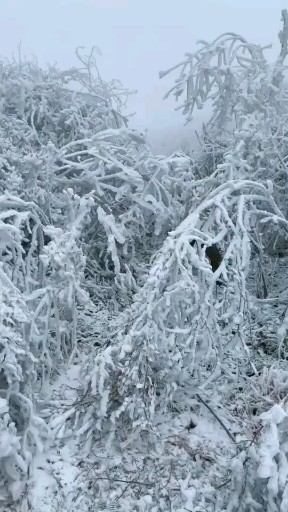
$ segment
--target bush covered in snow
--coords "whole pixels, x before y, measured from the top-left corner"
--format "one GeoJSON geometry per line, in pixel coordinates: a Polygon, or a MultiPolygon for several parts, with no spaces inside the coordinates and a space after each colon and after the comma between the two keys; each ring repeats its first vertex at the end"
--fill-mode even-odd
{"type": "MultiPolygon", "coordinates": [[[[271,181],[275,200],[286,216],[288,210],[286,190],[287,184],[287,118],[288,104],[286,62],[287,54],[288,24],[287,11],[282,11],[283,29],[279,34],[281,49],[279,56],[274,65],[270,64],[265,57],[265,47],[248,43],[243,37],[233,33],[224,34],[210,43],[203,41],[199,42],[200,48],[193,54],[189,53],[184,61],[170,70],[160,73],[160,77],[164,76],[177,68],[181,69],[179,77],[166,96],[173,93],[177,101],[186,91],[186,98],[179,108],[190,122],[195,108],[201,109],[208,101],[212,102],[213,115],[205,128],[204,139],[220,153],[222,160],[216,168],[211,167],[216,179],[252,179],[258,182],[271,181]]],[[[287,233],[282,231],[280,225],[280,230],[261,229],[266,248],[271,253],[287,252],[287,233]]]]}
{"type": "Polygon", "coordinates": [[[256,443],[252,442],[244,449],[240,453],[233,461],[232,466],[232,477],[229,504],[226,510],[229,512],[238,511],[253,512],[259,510],[264,510],[268,512],[286,511],[288,506],[288,485],[287,478],[288,474],[287,445],[287,433],[288,419],[287,414],[280,404],[272,407],[268,412],[264,413],[260,416],[261,425],[258,434],[258,439],[256,443]]]}
{"type": "Polygon", "coordinates": [[[0,117],[1,171],[0,221],[1,237],[1,309],[0,374],[1,418],[0,449],[1,467],[1,500],[18,499],[24,487],[30,462],[36,451],[44,448],[48,432],[47,426],[40,416],[37,400],[48,392],[51,375],[55,374],[60,363],[77,355],[77,338],[80,334],[77,322],[79,314],[83,316],[83,307],[91,302],[84,285],[86,258],[83,251],[83,232],[90,223],[95,201],[91,194],[93,185],[84,190],[81,183],[72,190],[68,182],[77,178],[77,171],[65,172],[61,167],[68,154],[66,145],[81,146],[80,139],[87,138],[92,133],[95,138],[95,120],[99,131],[118,127],[118,114],[113,108],[112,101],[118,102],[119,98],[108,91],[116,85],[96,82],[102,86],[102,99],[88,102],[83,95],[70,91],[66,86],[77,79],[88,80],[87,73],[74,70],[66,74],[53,68],[44,72],[34,62],[1,64],[1,108],[0,117]]]}
{"type": "Polygon", "coordinates": [[[186,91],[183,112],[189,122],[195,109],[212,100],[213,116],[201,135],[201,146],[189,156],[179,151],[168,157],[152,156],[143,135],[131,130],[123,110],[128,93],[117,81],[105,82],[99,74],[94,49],[88,57],[78,50],[81,67],[63,72],[53,67],[43,71],[35,62],[0,63],[0,295],[0,497],[5,507],[21,498],[35,458],[53,439],[58,447],[74,439],[90,484],[81,483],[82,497],[72,495],[73,508],[92,504],[100,510],[189,510],[268,510],[287,510],[286,409],[287,297],[284,270],[271,257],[287,255],[287,100],[286,64],[288,35],[287,14],[284,10],[280,55],[274,66],[269,65],[260,46],[247,43],[240,35],[224,34],[211,43],[201,42],[199,50],[182,61],[180,74],[170,92],[178,98],[186,91]],[[66,367],[75,362],[81,366],[78,395],[74,402],[50,401],[51,384],[66,367]],[[209,440],[197,434],[190,438],[204,409],[221,429],[222,437],[209,440]],[[221,252],[221,264],[214,273],[204,250],[215,243],[221,252]],[[256,436],[243,440],[243,431],[250,434],[256,429],[256,436]],[[91,481],[89,463],[95,475],[91,481]]]}

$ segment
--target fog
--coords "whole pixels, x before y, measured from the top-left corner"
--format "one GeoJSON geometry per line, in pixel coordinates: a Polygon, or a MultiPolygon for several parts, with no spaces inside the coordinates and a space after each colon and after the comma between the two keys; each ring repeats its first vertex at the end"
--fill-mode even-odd
{"type": "Polygon", "coordinates": [[[133,0],[1,0],[0,33],[0,52],[2,59],[18,53],[18,46],[21,40],[21,54],[27,56],[36,55],[41,64],[57,62],[60,67],[76,66],[75,47],[82,46],[89,50],[95,44],[103,53],[98,62],[103,79],[118,78],[128,89],[139,91],[129,100],[127,112],[135,112],[130,125],[142,131],[146,129],[153,151],[167,154],[183,144],[193,145],[195,130],[199,130],[207,112],[197,112],[193,121],[186,128],[180,112],[175,110],[176,105],[172,99],[163,101],[163,96],[177,75],[158,80],[159,71],[167,69],[182,60],[185,53],[195,51],[198,39],[211,40],[227,30],[241,34],[250,42],[264,44],[273,43],[273,48],[269,52],[269,58],[274,59],[278,51],[277,35],[281,27],[281,9],[288,7],[288,0],[133,0]]]}

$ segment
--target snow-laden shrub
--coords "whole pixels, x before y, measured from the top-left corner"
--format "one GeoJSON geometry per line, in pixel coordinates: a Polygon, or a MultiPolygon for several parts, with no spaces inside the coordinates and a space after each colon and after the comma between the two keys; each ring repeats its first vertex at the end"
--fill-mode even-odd
{"type": "Polygon", "coordinates": [[[89,408],[85,416],[87,435],[91,440],[91,431],[102,430],[109,419],[111,428],[125,428],[125,432],[142,430],[152,425],[155,415],[174,405],[179,411],[188,406],[189,400],[197,391],[206,389],[221,376],[223,369],[236,364],[236,358],[242,363],[250,360],[246,342],[246,323],[249,316],[249,297],[246,291],[246,275],[249,267],[250,249],[249,230],[254,218],[260,216],[265,223],[277,217],[278,221],[288,225],[276,206],[269,190],[262,185],[247,181],[232,181],[219,187],[208,195],[198,207],[172,232],[156,256],[144,286],[135,297],[132,305],[121,317],[116,336],[111,339],[107,334],[107,345],[102,348],[93,360],[89,357],[83,369],[85,384],[85,397],[90,396],[89,408]],[[204,249],[199,249],[202,242],[210,245],[217,242],[223,249],[223,261],[214,275],[205,259],[204,249]],[[227,285],[216,291],[215,284],[220,277],[227,285]],[[266,204],[273,213],[256,209],[260,205],[266,204]],[[199,247],[189,245],[192,240],[199,240],[199,247]]]}
{"type": "Polygon", "coordinates": [[[260,415],[260,426],[258,434],[258,438],[248,443],[248,447],[243,450],[233,461],[231,466],[232,474],[229,503],[226,509],[229,512],[237,511],[250,512],[255,512],[259,510],[264,510],[268,512],[286,512],[288,505],[288,486],[287,482],[288,470],[288,451],[287,436],[288,418],[284,405],[276,404],[268,411],[260,415]]]}
{"type": "Polygon", "coordinates": [[[285,71],[284,62],[287,55],[287,40],[288,36],[287,11],[282,11],[283,29],[279,34],[281,49],[279,56],[274,66],[269,66],[264,54],[266,47],[248,43],[242,36],[232,33],[223,34],[210,43],[205,41],[199,41],[200,49],[194,53],[187,53],[185,60],[167,71],[160,72],[160,78],[179,68],[181,69],[179,77],[175,80],[175,84],[164,97],[174,94],[176,101],[186,92],[186,98],[179,108],[190,122],[195,108],[201,109],[208,100],[212,101],[213,113],[204,133],[219,132],[226,140],[226,145],[232,138],[231,127],[241,132],[249,123],[252,130],[252,119],[257,127],[261,118],[268,114],[267,127],[275,125],[275,120],[284,115],[287,110],[287,102],[284,75],[285,71]],[[248,113],[249,118],[245,119],[248,113]]]}
{"type": "MultiPolygon", "coordinates": [[[[224,34],[211,42],[199,41],[200,48],[194,53],[189,53],[182,63],[159,75],[163,76],[180,67],[180,74],[167,94],[174,94],[177,100],[187,93],[184,102],[179,108],[190,122],[195,108],[201,108],[208,102],[212,103],[213,114],[203,134],[203,145],[221,148],[222,160],[216,164],[216,179],[251,179],[264,183],[268,178],[273,183],[275,200],[286,217],[288,209],[286,189],[287,185],[288,120],[287,67],[288,11],[282,11],[283,29],[279,34],[281,48],[279,56],[274,65],[270,65],[265,56],[265,49],[258,45],[249,43],[242,37],[233,33],[224,34]]],[[[280,231],[276,225],[273,231],[262,228],[263,242],[270,253],[285,252],[287,255],[287,233],[280,231]]]]}
{"type": "MultiPolygon", "coordinates": [[[[46,224],[65,226],[65,218],[62,214],[62,202],[63,190],[70,188],[82,196],[93,190],[98,199],[91,222],[94,227],[93,238],[99,230],[97,207],[105,205],[110,212],[110,204],[117,194],[118,188],[124,187],[126,195],[139,186],[141,178],[133,169],[137,152],[134,148],[145,140],[142,137],[126,129],[127,119],[121,115],[119,108],[124,104],[127,93],[117,81],[105,82],[99,75],[93,52],[88,58],[79,51],[78,56],[81,61],[82,69],[74,69],[64,72],[54,67],[44,70],[39,67],[36,62],[24,62],[0,63],[1,88],[0,133],[1,160],[0,165],[0,191],[8,190],[22,199],[32,201],[39,206],[46,217],[46,224]]],[[[119,191],[119,198],[124,194],[119,191]]]]}
{"type": "Polygon", "coordinates": [[[31,312],[25,297],[25,283],[31,285],[28,272],[29,264],[24,260],[21,245],[21,225],[30,212],[24,202],[12,197],[2,195],[0,199],[1,215],[1,242],[0,287],[1,302],[0,313],[0,398],[1,402],[0,413],[1,432],[0,437],[0,492],[2,501],[10,497],[18,499],[24,487],[32,454],[36,448],[41,449],[47,434],[47,430],[36,413],[32,398],[33,394],[33,389],[37,381],[38,362],[34,348],[36,340],[30,337],[29,332],[31,321],[31,312]]]}
{"type": "MultiPolygon", "coordinates": [[[[11,419],[9,413],[9,407],[7,401],[0,397],[0,459],[1,463],[0,470],[0,480],[1,484],[0,489],[0,499],[2,504],[7,499],[7,495],[11,495],[13,500],[17,500],[20,497],[24,487],[25,477],[27,477],[29,463],[32,459],[28,451],[24,454],[29,457],[24,458],[21,453],[22,452],[20,439],[17,434],[17,430],[15,424],[11,419]]],[[[29,423],[29,418],[27,418],[29,423]]]]}
{"type": "Polygon", "coordinates": [[[0,129],[4,132],[10,128],[9,139],[15,148],[23,142],[27,148],[28,140],[31,149],[44,147],[50,142],[59,148],[72,141],[80,140],[93,133],[100,132],[108,128],[120,128],[127,121],[119,112],[129,93],[121,85],[117,80],[106,82],[100,77],[95,57],[95,48],[88,57],[79,48],[76,53],[81,63],[81,69],[76,68],[65,71],[60,70],[55,66],[51,66],[46,70],[42,69],[36,61],[1,62],[0,66],[1,86],[1,111],[3,123],[0,129]]]}
{"type": "Polygon", "coordinates": [[[141,268],[161,245],[171,229],[175,228],[187,213],[187,202],[191,207],[195,193],[192,185],[200,176],[197,162],[188,157],[176,155],[170,158],[154,157],[150,154],[144,136],[127,127],[127,120],[121,112],[128,92],[116,81],[106,82],[100,77],[93,52],[87,57],[78,51],[82,69],[61,71],[54,67],[43,70],[34,62],[0,63],[1,86],[0,133],[0,191],[5,189],[24,200],[33,200],[45,217],[45,223],[65,228],[65,218],[62,214],[63,192],[70,188],[81,197],[93,191],[94,204],[90,212],[90,224],[81,238],[87,258],[86,275],[90,276],[91,290],[95,274],[103,279],[116,278],[117,288],[134,290],[141,268]]]}
{"type": "MultiPolygon", "coordinates": [[[[85,265],[85,259],[78,241],[92,201],[90,197],[79,198],[68,191],[67,200],[66,230],[54,227],[44,227],[41,221],[45,217],[38,206],[7,193],[0,196],[0,231],[1,235],[0,252],[0,394],[2,408],[0,415],[1,430],[0,437],[0,491],[2,500],[18,499],[23,491],[28,475],[29,465],[36,451],[44,448],[48,431],[36,408],[37,397],[46,390],[49,385],[51,371],[56,371],[59,363],[76,352],[77,308],[89,300],[82,287],[85,265]],[[45,228],[50,241],[44,245],[45,228]]],[[[63,196],[63,214],[65,211],[65,196],[63,196]]]]}

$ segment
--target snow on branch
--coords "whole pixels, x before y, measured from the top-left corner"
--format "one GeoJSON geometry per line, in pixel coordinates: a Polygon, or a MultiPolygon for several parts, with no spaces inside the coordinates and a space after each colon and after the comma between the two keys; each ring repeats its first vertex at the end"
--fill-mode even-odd
{"type": "Polygon", "coordinates": [[[184,61],[170,69],[160,73],[160,79],[180,67],[180,74],[172,88],[166,93],[165,98],[173,94],[177,100],[186,92],[186,99],[178,109],[181,109],[188,122],[191,121],[195,108],[202,109],[208,101],[212,102],[213,114],[209,122],[210,129],[214,129],[218,132],[225,131],[230,132],[235,127],[239,128],[243,122],[243,110],[249,113],[265,111],[270,103],[276,104],[281,93],[285,70],[284,61],[287,55],[287,14],[284,10],[282,14],[284,27],[279,35],[281,46],[281,51],[273,72],[264,55],[264,51],[267,47],[249,43],[242,37],[233,33],[227,33],[220,36],[210,43],[203,41],[199,41],[200,48],[194,53],[189,53],[184,61]]]}
{"type": "Polygon", "coordinates": [[[258,436],[258,439],[251,443],[236,456],[232,464],[232,479],[229,488],[230,493],[229,502],[227,509],[230,512],[238,511],[243,512],[247,510],[265,510],[268,512],[278,511],[283,512],[287,509],[288,503],[287,480],[288,467],[287,460],[287,433],[288,419],[283,403],[274,405],[270,410],[261,414],[258,436]]]}
{"type": "Polygon", "coordinates": [[[177,402],[177,408],[185,407],[185,400],[181,392],[181,387],[188,384],[192,395],[208,386],[220,376],[228,354],[233,350],[233,359],[246,357],[249,363],[249,351],[246,345],[245,322],[249,308],[249,297],[246,290],[246,276],[249,267],[250,253],[250,229],[256,217],[261,222],[273,222],[276,218],[288,228],[288,223],[276,206],[269,190],[262,185],[247,180],[229,182],[220,186],[209,194],[199,205],[169,236],[158,254],[142,289],[138,292],[130,309],[124,313],[114,344],[100,352],[93,361],[89,360],[84,368],[86,391],[95,399],[95,407],[90,409],[89,417],[94,415],[96,428],[101,430],[109,418],[111,425],[130,425],[134,433],[153,424],[155,412],[162,412],[173,403],[177,402]],[[219,244],[223,253],[223,259],[217,271],[213,273],[205,258],[204,247],[215,243],[219,244]],[[220,276],[226,284],[222,290],[215,290],[216,282],[220,276]],[[193,239],[200,243],[190,246],[193,239]],[[267,211],[261,205],[266,205],[267,211]]]}

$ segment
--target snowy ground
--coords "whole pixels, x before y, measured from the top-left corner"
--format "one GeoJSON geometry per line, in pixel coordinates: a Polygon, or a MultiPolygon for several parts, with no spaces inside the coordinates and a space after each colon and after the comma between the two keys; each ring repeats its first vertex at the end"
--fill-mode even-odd
{"type": "Polygon", "coordinates": [[[222,480],[226,457],[233,454],[232,443],[225,431],[206,408],[201,406],[196,413],[174,414],[158,420],[158,425],[160,436],[157,450],[149,451],[149,443],[145,446],[139,447],[138,453],[127,446],[122,454],[115,452],[96,441],[89,456],[84,458],[76,439],[71,436],[61,440],[61,427],[70,413],[72,404],[77,400],[78,375],[80,366],[72,364],[69,368],[65,369],[52,388],[50,406],[46,413],[51,415],[49,422],[51,431],[50,442],[45,452],[35,458],[31,474],[29,489],[19,505],[14,510],[18,512],[80,512],[104,510],[135,511],[153,510],[152,505],[159,500],[159,511],[171,506],[174,511],[192,510],[194,501],[197,497],[197,489],[206,490],[209,502],[209,491],[214,496],[209,481],[222,480]],[[195,428],[187,430],[191,420],[198,424],[195,428]]]}

